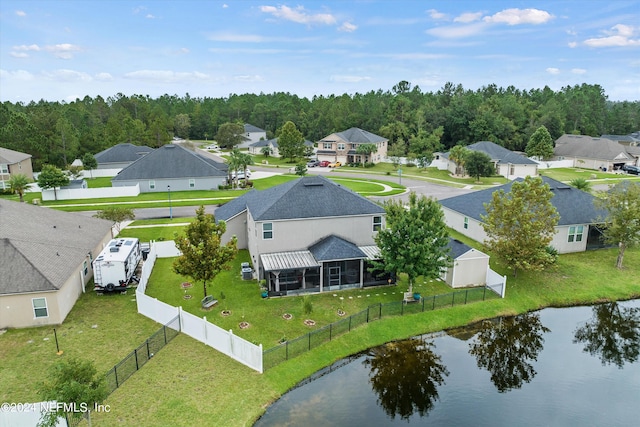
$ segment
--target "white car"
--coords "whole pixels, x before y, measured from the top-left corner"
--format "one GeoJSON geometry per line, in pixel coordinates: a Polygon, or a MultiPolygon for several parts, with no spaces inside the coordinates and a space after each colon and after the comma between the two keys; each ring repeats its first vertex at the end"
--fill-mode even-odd
{"type": "MultiPolygon", "coordinates": [[[[243,171],[238,171],[237,176],[236,178],[236,172],[232,172],[231,177],[232,175],[232,179],[236,179],[237,178],[239,180],[245,179],[245,172],[243,171]]],[[[248,168],[246,171],[246,176],[248,180],[251,176],[251,172],[248,168]]]]}
{"type": "Polygon", "coordinates": [[[215,144],[211,144],[204,147],[204,149],[209,150],[219,150],[219,146],[215,144]]]}

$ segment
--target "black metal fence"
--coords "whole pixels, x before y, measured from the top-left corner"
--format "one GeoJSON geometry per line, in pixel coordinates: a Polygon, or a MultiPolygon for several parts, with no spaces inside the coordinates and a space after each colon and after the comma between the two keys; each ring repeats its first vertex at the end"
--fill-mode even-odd
{"type": "Polygon", "coordinates": [[[127,379],[134,373],[147,363],[151,358],[180,332],[180,322],[179,315],[157,331],[142,344],[106,373],[106,379],[107,387],[110,394],[114,391],[127,379]]]}
{"type": "Polygon", "coordinates": [[[275,347],[263,351],[263,366],[265,370],[287,360],[295,357],[350,331],[357,326],[388,316],[394,316],[417,313],[447,307],[500,298],[500,294],[488,287],[466,289],[450,293],[422,298],[418,301],[409,303],[402,301],[397,301],[372,305],[362,311],[313,331],[300,337],[285,342],[275,347]]]}

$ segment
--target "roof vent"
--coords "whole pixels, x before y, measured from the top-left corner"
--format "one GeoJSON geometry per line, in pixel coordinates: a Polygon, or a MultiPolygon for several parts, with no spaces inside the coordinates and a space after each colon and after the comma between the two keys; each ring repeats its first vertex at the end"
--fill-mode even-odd
{"type": "Polygon", "coordinates": [[[175,148],[175,145],[171,144],[167,144],[166,146],[165,144],[165,148],[175,148]]]}
{"type": "Polygon", "coordinates": [[[114,246],[110,247],[110,252],[119,252],[119,247],[117,246],[114,246]]]}

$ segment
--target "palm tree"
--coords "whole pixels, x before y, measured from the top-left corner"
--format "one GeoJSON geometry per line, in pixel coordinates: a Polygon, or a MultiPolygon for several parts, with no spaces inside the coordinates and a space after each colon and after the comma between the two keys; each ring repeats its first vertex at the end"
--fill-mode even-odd
{"type": "Polygon", "coordinates": [[[26,175],[22,174],[15,174],[10,177],[9,181],[8,181],[13,193],[18,193],[20,200],[20,202],[25,202],[23,197],[25,192],[28,188],[30,181],[26,175]]]}
{"type": "Polygon", "coordinates": [[[265,158],[267,158],[272,154],[272,150],[270,146],[268,145],[267,145],[263,147],[262,146],[261,153],[264,154],[265,158]]]}
{"type": "Polygon", "coordinates": [[[238,157],[238,166],[242,169],[244,177],[245,186],[246,188],[247,178],[247,169],[249,165],[253,165],[254,163],[253,158],[250,154],[246,153],[240,153],[238,157]]]}
{"type": "Polygon", "coordinates": [[[456,164],[456,169],[455,174],[460,175],[464,171],[464,167],[469,150],[465,146],[459,145],[455,145],[450,151],[449,156],[450,160],[456,164]]]}

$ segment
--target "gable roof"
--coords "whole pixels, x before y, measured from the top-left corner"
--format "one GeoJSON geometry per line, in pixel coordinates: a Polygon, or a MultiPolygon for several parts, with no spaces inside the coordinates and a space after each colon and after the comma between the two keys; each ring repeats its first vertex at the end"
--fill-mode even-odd
{"type": "Polygon", "coordinates": [[[244,126],[244,132],[266,132],[266,131],[253,125],[245,123],[244,126]]]}
{"type": "Polygon", "coordinates": [[[335,133],[340,139],[346,142],[355,143],[375,143],[387,141],[389,140],[380,136],[356,127],[351,128],[341,132],[335,133]]]}
{"type": "Polygon", "coordinates": [[[94,249],[111,231],[112,222],[78,214],[0,199],[0,279],[0,295],[7,294],[44,291],[55,291],[63,285],[87,257],[88,253],[94,249]]]}
{"type": "Polygon", "coordinates": [[[0,147],[0,163],[5,164],[15,164],[32,157],[32,155],[0,147]]]}
{"type": "Polygon", "coordinates": [[[360,259],[367,258],[367,255],[354,244],[346,240],[335,235],[330,235],[309,247],[309,251],[317,261],[326,261],[352,259],[360,259]]]}
{"type": "Polygon", "coordinates": [[[455,259],[473,249],[464,243],[458,240],[453,238],[449,238],[449,241],[447,245],[451,258],[455,260],[455,259]]]}
{"type": "Polygon", "coordinates": [[[300,178],[265,190],[252,190],[224,205],[216,210],[215,215],[217,220],[227,220],[246,210],[250,212],[254,220],[259,221],[349,216],[386,213],[382,207],[349,189],[345,188],[322,176],[313,176],[300,178]]]}
{"type": "Polygon", "coordinates": [[[141,157],[155,150],[154,149],[146,146],[139,146],[129,143],[121,143],[106,149],[98,153],[94,157],[99,164],[111,163],[132,162],[137,160],[141,157]]]}
{"type": "Polygon", "coordinates": [[[590,136],[565,134],[558,138],[555,143],[554,154],[557,156],[565,156],[586,158],[591,159],[612,160],[625,160],[633,158],[627,152],[628,147],[624,146],[618,142],[607,138],[595,138],[590,136]]]}
{"type": "Polygon", "coordinates": [[[466,148],[473,151],[485,152],[493,161],[497,161],[498,164],[537,164],[536,162],[520,154],[516,153],[490,141],[481,141],[467,146],[466,148]]]}
{"type": "MultiPolygon", "coordinates": [[[[553,195],[551,202],[557,210],[560,217],[557,225],[590,224],[595,222],[599,216],[604,216],[604,212],[594,206],[595,197],[588,193],[543,175],[542,180],[549,185],[553,195]]],[[[485,189],[446,199],[440,201],[442,206],[476,220],[482,223],[481,215],[486,215],[485,203],[490,203],[494,192],[502,189],[505,193],[509,193],[514,182],[523,182],[522,177],[511,182],[494,188],[485,189]]]]}
{"type": "Polygon", "coordinates": [[[112,181],[151,179],[192,178],[197,178],[217,176],[226,176],[228,168],[226,164],[217,162],[210,158],[187,149],[179,145],[168,144],[159,148],[140,158],[123,169],[118,174],[112,181]]]}

